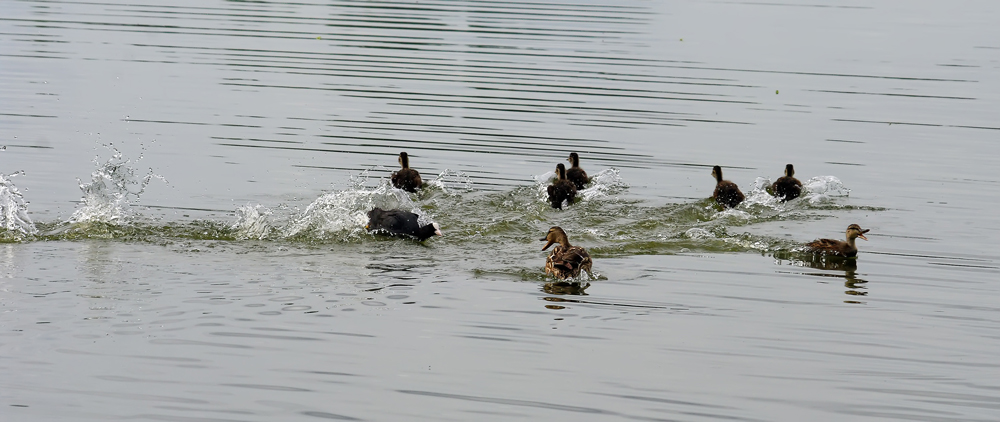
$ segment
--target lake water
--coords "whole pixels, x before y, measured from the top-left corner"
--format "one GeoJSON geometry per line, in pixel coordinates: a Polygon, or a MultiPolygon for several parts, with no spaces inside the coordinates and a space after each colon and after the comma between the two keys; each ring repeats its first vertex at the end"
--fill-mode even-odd
{"type": "Polygon", "coordinates": [[[174,1],[90,2],[8,0],[0,6],[0,293],[0,421],[551,420],[793,421],[824,420],[993,421],[1000,419],[1000,255],[997,251],[1000,194],[1000,3],[909,1],[343,1],[321,2],[174,1]],[[544,277],[540,237],[554,224],[592,253],[597,278],[567,287],[544,277]],[[410,209],[441,226],[444,235],[422,243],[367,235],[365,212],[375,206],[410,209]],[[558,212],[544,202],[547,180],[572,151],[595,180],[579,202],[558,212]],[[802,244],[820,237],[840,238],[852,222],[871,230],[856,261],[816,260],[798,251],[802,244]],[[761,188],[781,175],[785,163],[793,163],[808,192],[790,203],[776,203],[761,188]],[[749,197],[737,210],[721,211],[710,200],[714,164],[749,197]],[[401,150],[430,184],[416,195],[387,186],[401,150]]]}

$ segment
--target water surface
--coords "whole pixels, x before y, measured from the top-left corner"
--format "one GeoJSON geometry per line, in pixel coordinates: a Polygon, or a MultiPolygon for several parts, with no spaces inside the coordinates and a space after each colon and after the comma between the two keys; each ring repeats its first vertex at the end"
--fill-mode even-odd
{"type": "Polygon", "coordinates": [[[313,420],[844,420],[985,421],[997,419],[997,319],[996,186],[1000,49],[1000,8],[984,0],[953,4],[897,1],[691,2],[388,1],[282,2],[103,2],[9,1],[0,17],[0,190],[4,228],[0,250],[0,416],[4,421],[125,419],[184,421],[313,420]],[[598,278],[568,287],[544,278],[540,237],[555,224],[592,253],[598,278]],[[440,224],[445,235],[422,244],[367,235],[364,213],[373,206],[406,208],[440,224]],[[546,180],[571,151],[597,180],[565,211],[552,210],[544,201],[546,180]],[[872,230],[856,261],[819,260],[797,252],[802,243],[821,237],[839,238],[851,222],[872,230]],[[748,201],[736,210],[720,211],[710,202],[713,164],[747,193],[748,201]],[[777,203],[762,188],[792,162],[808,193],[794,202],[777,203]],[[401,150],[431,183],[422,193],[408,194],[387,185],[401,150]]]}

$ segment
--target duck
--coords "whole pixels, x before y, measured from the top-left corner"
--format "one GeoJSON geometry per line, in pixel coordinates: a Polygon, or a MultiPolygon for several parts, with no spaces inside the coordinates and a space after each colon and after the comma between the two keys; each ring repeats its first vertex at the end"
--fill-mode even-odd
{"type": "Polygon", "coordinates": [[[784,176],[779,178],[772,184],[771,189],[774,195],[778,197],[782,202],[794,199],[800,196],[802,187],[802,183],[794,177],[794,168],[792,164],[787,164],[785,168],[784,176]]]}
{"type": "Polygon", "coordinates": [[[587,174],[579,165],[579,157],[577,153],[573,151],[567,160],[571,163],[571,168],[566,171],[567,179],[574,183],[576,189],[583,189],[585,185],[589,183],[590,180],[587,174]]]}
{"type": "Polygon", "coordinates": [[[422,181],[419,172],[409,167],[409,162],[407,152],[401,152],[398,157],[398,161],[401,166],[401,169],[392,173],[391,178],[392,185],[397,188],[410,192],[415,193],[417,189],[422,186],[422,181]]]}
{"type": "Polygon", "coordinates": [[[810,253],[832,255],[846,257],[853,257],[857,256],[858,250],[855,244],[855,239],[859,237],[867,241],[868,239],[863,235],[871,230],[863,229],[858,224],[850,224],[846,231],[846,242],[832,239],[818,239],[806,244],[806,251],[810,253]]]}
{"type": "Polygon", "coordinates": [[[716,179],[717,183],[716,187],[713,193],[712,197],[716,202],[724,207],[733,208],[737,207],[745,198],[744,194],[741,192],[736,184],[730,181],[723,179],[722,170],[720,166],[717,165],[713,167],[712,175],[716,179]]]}
{"type": "Polygon", "coordinates": [[[554,247],[546,260],[545,269],[547,275],[552,275],[559,279],[565,279],[579,276],[582,270],[586,272],[592,279],[593,277],[591,270],[592,264],[592,260],[589,254],[584,248],[577,246],[572,246],[568,240],[568,237],[563,229],[557,226],[553,226],[549,230],[544,238],[539,240],[548,242],[541,250],[544,251],[554,244],[559,242],[559,245],[554,247]]]}
{"type": "Polygon", "coordinates": [[[576,185],[567,179],[565,166],[560,162],[555,169],[558,177],[547,189],[548,195],[548,199],[552,207],[558,209],[562,209],[562,204],[564,200],[568,202],[568,204],[572,204],[575,198],[577,192],[576,185]]]}
{"type": "Polygon", "coordinates": [[[435,223],[421,226],[418,221],[418,215],[408,211],[396,209],[386,210],[376,207],[367,213],[369,221],[365,228],[368,232],[378,232],[392,236],[403,237],[411,237],[421,242],[435,235],[439,236],[442,235],[439,225],[435,223]]]}

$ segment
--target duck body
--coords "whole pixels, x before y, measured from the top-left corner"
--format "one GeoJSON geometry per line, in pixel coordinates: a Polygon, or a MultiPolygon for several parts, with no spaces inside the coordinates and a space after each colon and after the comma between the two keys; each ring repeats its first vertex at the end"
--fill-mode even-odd
{"type": "Polygon", "coordinates": [[[557,165],[556,171],[558,178],[547,188],[548,196],[548,200],[553,208],[562,209],[562,203],[565,201],[572,205],[577,192],[576,185],[567,179],[565,166],[561,163],[557,165]]]}
{"type": "Polygon", "coordinates": [[[409,168],[408,156],[406,152],[401,152],[398,160],[401,166],[401,169],[391,174],[391,182],[394,187],[415,193],[418,188],[422,187],[422,180],[418,171],[409,168]]]}
{"type": "Polygon", "coordinates": [[[737,207],[745,198],[744,194],[741,192],[736,184],[730,181],[723,179],[721,166],[714,166],[712,174],[716,179],[717,183],[716,187],[713,193],[712,197],[716,202],[724,207],[731,208],[737,207]]]}
{"type": "Polygon", "coordinates": [[[544,251],[552,245],[559,242],[559,244],[552,249],[546,260],[545,269],[547,275],[551,275],[559,279],[564,279],[576,277],[580,275],[581,271],[585,271],[589,276],[593,277],[591,270],[592,264],[592,260],[588,252],[583,248],[578,246],[574,246],[569,243],[568,237],[560,226],[551,227],[545,238],[539,240],[548,242],[542,249],[544,251]]]}
{"type": "Polygon", "coordinates": [[[802,183],[794,177],[794,169],[792,164],[786,164],[785,175],[777,179],[771,186],[773,194],[782,201],[788,201],[796,198],[801,195],[802,183]]]}
{"type": "Polygon", "coordinates": [[[571,164],[571,168],[566,171],[567,179],[573,183],[576,189],[583,189],[590,181],[590,180],[587,174],[579,165],[579,156],[576,152],[570,154],[568,160],[571,164]]]}
{"type": "Polygon", "coordinates": [[[395,209],[391,210],[385,210],[376,207],[367,213],[369,221],[365,227],[368,232],[380,232],[391,236],[406,237],[411,237],[421,241],[436,235],[441,235],[439,227],[436,223],[421,226],[418,221],[418,215],[414,213],[402,210],[395,209]]]}
{"type": "Polygon", "coordinates": [[[845,257],[856,257],[858,252],[855,242],[855,239],[859,237],[865,240],[868,240],[864,235],[870,229],[862,229],[858,224],[851,224],[846,231],[846,237],[847,241],[842,241],[831,239],[818,239],[806,244],[806,251],[810,253],[821,254],[845,257]]]}

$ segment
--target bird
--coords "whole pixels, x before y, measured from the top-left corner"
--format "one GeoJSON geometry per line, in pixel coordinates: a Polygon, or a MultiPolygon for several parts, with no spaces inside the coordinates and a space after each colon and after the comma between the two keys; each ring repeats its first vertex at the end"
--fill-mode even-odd
{"type": "Polygon", "coordinates": [[[796,198],[800,196],[802,187],[802,183],[794,177],[794,169],[792,164],[787,164],[785,168],[785,175],[779,178],[772,184],[771,188],[774,195],[778,197],[782,201],[788,201],[796,198]]]}
{"type": "Polygon", "coordinates": [[[392,185],[397,188],[410,192],[416,192],[416,189],[422,187],[422,181],[419,172],[409,167],[409,162],[407,152],[401,152],[398,157],[398,161],[401,166],[401,169],[392,173],[391,178],[392,185]]]}
{"type": "Polygon", "coordinates": [[[571,163],[571,168],[566,171],[567,179],[574,183],[576,189],[583,189],[585,185],[589,183],[590,180],[587,174],[579,165],[579,157],[577,153],[573,151],[567,160],[571,163]]]}
{"type": "Polygon", "coordinates": [[[369,221],[365,228],[368,232],[381,232],[391,236],[410,237],[423,241],[435,235],[442,235],[439,225],[436,223],[421,226],[418,221],[418,215],[414,213],[398,209],[386,210],[376,207],[367,213],[369,221]]]}
{"type": "Polygon", "coordinates": [[[558,209],[562,209],[562,204],[564,200],[568,202],[568,204],[572,204],[575,198],[577,192],[576,185],[567,179],[565,166],[560,162],[555,169],[558,177],[547,189],[548,195],[548,199],[552,207],[558,209]]]}
{"type": "Polygon", "coordinates": [[[846,242],[832,239],[818,239],[806,244],[806,251],[810,253],[832,255],[846,257],[853,257],[857,256],[858,250],[855,244],[855,239],[859,237],[867,241],[868,239],[863,235],[871,230],[863,229],[858,224],[850,224],[846,231],[846,242]]]}
{"type": "Polygon", "coordinates": [[[546,245],[542,248],[543,251],[556,243],[560,244],[554,247],[546,260],[545,269],[547,275],[552,275],[559,279],[563,279],[580,276],[581,270],[586,271],[589,276],[593,278],[591,270],[592,264],[592,259],[588,253],[584,248],[577,246],[573,246],[569,243],[568,238],[564,230],[557,226],[553,226],[549,230],[546,236],[540,241],[547,241],[546,245]]]}
{"type": "Polygon", "coordinates": [[[719,204],[725,207],[734,208],[738,206],[745,198],[743,194],[735,183],[723,179],[721,167],[717,165],[713,167],[712,175],[716,179],[717,183],[716,187],[713,193],[712,198],[719,204]]]}

